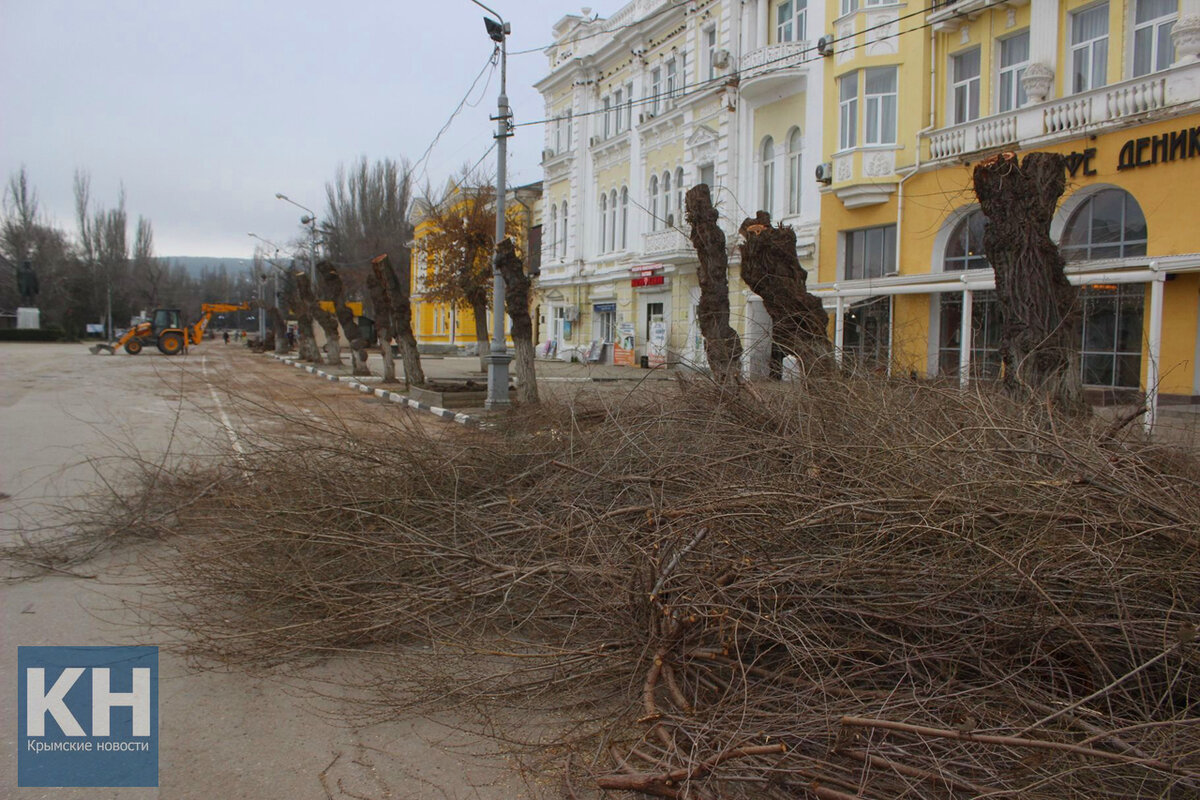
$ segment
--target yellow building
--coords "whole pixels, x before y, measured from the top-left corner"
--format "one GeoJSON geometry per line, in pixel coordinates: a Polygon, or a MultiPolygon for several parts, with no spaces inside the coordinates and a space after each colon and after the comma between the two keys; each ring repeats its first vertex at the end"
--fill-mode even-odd
{"type": "Polygon", "coordinates": [[[825,63],[825,137],[818,283],[813,287],[835,314],[834,334],[841,356],[920,375],[993,375],[997,371],[999,326],[992,273],[982,253],[983,219],[971,189],[971,165],[1000,151],[1062,153],[1068,161],[1068,186],[1051,231],[1068,261],[1068,278],[1083,288],[1082,368],[1085,385],[1112,394],[1146,391],[1154,398],[1189,399],[1199,394],[1200,230],[1191,221],[1190,201],[1200,174],[1200,0],[1131,0],[1124,2],[954,0],[917,13],[905,5],[830,0],[834,42],[825,63]]]}

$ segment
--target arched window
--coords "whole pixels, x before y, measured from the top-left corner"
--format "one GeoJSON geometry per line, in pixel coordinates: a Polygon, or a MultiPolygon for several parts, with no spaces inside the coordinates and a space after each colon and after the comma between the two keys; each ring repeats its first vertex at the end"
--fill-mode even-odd
{"type": "Polygon", "coordinates": [[[1098,191],[1087,198],[1072,214],[1065,227],[1060,246],[1063,256],[1069,261],[1078,261],[1145,256],[1147,241],[1147,224],[1141,208],[1132,195],[1122,189],[1112,188],[1098,191]]]}
{"type": "Polygon", "coordinates": [[[957,222],[947,242],[943,260],[943,271],[957,271],[977,269],[985,269],[989,267],[983,247],[983,235],[986,219],[981,211],[977,209],[967,214],[957,222]]]}
{"type": "Polygon", "coordinates": [[[676,222],[681,225],[685,222],[685,195],[684,172],[682,167],[677,167],[675,174],[676,198],[676,212],[677,218],[676,222]]]}
{"type": "Polygon", "coordinates": [[[612,253],[616,248],[617,234],[618,196],[615,187],[610,193],[609,212],[610,216],[609,221],[609,241],[607,250],[612,253]]]}
{"type": "Polygon", "coordinates": [[[801,210],[802,160],[802,136],[799,128],[793,128],[789,136],[788,145],[788,214],[798,214],[801,210]]]}
{"type": "Polygon", "coordinates": [[[557,256],[559,247],[558,240],[559,235],[557,205],[552,204],[550,212],[550,235],[549,240],[551,257],[557,256]]]}
{"type": "Polygon", "coordinates": [[[599,200],[599,236],[598,251],[601,253],[605,252],[605,247],[607,239],[607,193],[601,193],[599,200]]]}
{"type": "Polygon", "coordinates": [[[651,230],[656,231],[660,228],[658,212],[659,207],[658,188],[659,181],[657,175],[653,175],[650,179],[649,188],[650,213],[651,219],[651,230]]]}
{"type": "Polygon", "coordinates": [[[662,199],[664,227],[669,228],[673,226],[674,222],[672,211],[671,194],[671,173],[668,171],[663,173],[660,185],[662,193],[662,199]]]}
{"type": "Polygon", "coordinates": [[[562,236],[561,237],[561,257],[565,258],[567,254],[568,232],[569,232],[568,223],[568,208],[567,201],[564,200],[562,204],[561,219],[562,236]]]}
{"type": "Polygon", "coordinates": [[[628,187],[623,186],[621,190],[620,221],[620,249],[625,250],[628,246],[628,219],[629,197],[628,187]]]}
{"type": "Polygon", "coordinates": [[[760,150],[761,166],[761,199],[760,208],[765,211],[773,217],[774,213],[773,201],[774,195],[774,170],[775,148],[773,138],[769,136],[764,139],[760,150]]]}

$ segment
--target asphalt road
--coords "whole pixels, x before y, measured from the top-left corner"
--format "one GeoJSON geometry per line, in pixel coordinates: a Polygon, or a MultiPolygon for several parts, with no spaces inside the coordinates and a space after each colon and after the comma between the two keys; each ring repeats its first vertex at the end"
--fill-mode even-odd
{"type": "MultiPolygon", "coordinates": [[[[16,669],[18,645],[157,645],[155,630],[141,623],[147,561],[156,555],[154,545],[126,546],[75,569],[80,577],[58,574],[0,585],[0,795],[17,798],[296,798],[477,798],[484,800],[531,797],[531,792],[500,757],[485,755],[495,745],[457,730],[461,720],[410,718],[359,726],[354,705],[325,700],[317,714],[313,699],[332,690],[315,678],[354,679],[354,665],[350,661],[325,663],[312,682],[252,678],[238,671],[197,671],[176,651],[160,651],[160,784],[158,789],[21,789],[16,786],[16,669]]],[[[248,422],[225,394],[232,387],[313,398],[302,410],[308,414],[415,413],[375,403],[234,346],[215,342],[173,359],[148,351],[141,355],[91,356],[83,345],[0,344],[0,535],[9,543],[23,536],[54,535],[37,529],[63,524],[62,506],[83,504],[131,467],[225,456],[239,444],[238,430],[248,422]]]]}

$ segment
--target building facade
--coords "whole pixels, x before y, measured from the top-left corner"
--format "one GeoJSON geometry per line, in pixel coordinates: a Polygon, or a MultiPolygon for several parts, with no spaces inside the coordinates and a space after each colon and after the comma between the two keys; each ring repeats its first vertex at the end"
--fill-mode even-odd
{"type": "MultiPolygon", "coordinates": [[[[703,345],[695,316],[699,297],[695,258],[683,212],[685,190],[701,182],[709,185],[731,248],[741,220],[763,208],[798,230],[800,256],[811,266],[816,258],[820,194],[810,174],[821,149],[821,68],[811,40],[823,27],[824,9],[799,0],[715,0],[674,3],[667,0],[634,0],[608,19],[567,15],[553,27],[554,44],[546,50],[550,73],[538,83],[549,121],[545,131],[542,269],[536,303],[540,356],[621,364],[703,363],[703,345]]],[[[731,270],[731,320],[747,345],[751,371],[765,369],[767,332],[761,303],[737,278],[731,270]]]]}
{"type": "Polygon", "coordinates": [[[999,326],[992,272],[981,249],[985,224],[971,187],[972,165],[999,152],[1055,151],[1066,156],[1068,184],[1051,232],[1068,262],[1068,278],[1082,288],[1081,366],[1085,385],[1098,390],[1139,390],[1171,399],[1199,396],[1200,235],[1190,203],[1200,170],[1200,0],[1009,0],[953,0],[928,6],[848,0],[829,0],[834,40],[826,63],[824,105],[825,135],[819,269],[814,289],[834,315],[833,335],[841,357],[911,374],[957,376],[961,382],[997,374],[999,326]]]}

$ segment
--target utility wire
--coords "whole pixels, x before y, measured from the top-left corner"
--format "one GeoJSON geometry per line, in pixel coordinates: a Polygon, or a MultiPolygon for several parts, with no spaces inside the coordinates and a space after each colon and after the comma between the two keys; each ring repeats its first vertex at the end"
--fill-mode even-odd
{"type": "Polygon", "coordinates": [[[552,42],[543,46],[524,49],[510,52],[509,55],[515,56],[537,52],[541,52],[550,47],[568,45],[594,38],[614,33],[621,30],[640,25],[673,10],[685,7],[686,3],[682,1],[678,2],[671,1],[659,9],[631,22],[583,35],[567,40],[552,42]]]}
{"type": "MultiPolygon", "coordinates": [[[[497,46],[473,81],[463,97],[429,144],[422,155],[412,167],[411,173],[416,175],[418,167],[424,164],[437,143],[459,113],[468,102],[470,96],[489,67],[494,71],[497,64],[500,50],[497,46]]],[[[418,182],[427,173],[423,170],[417,178],[418,182]]]]}

